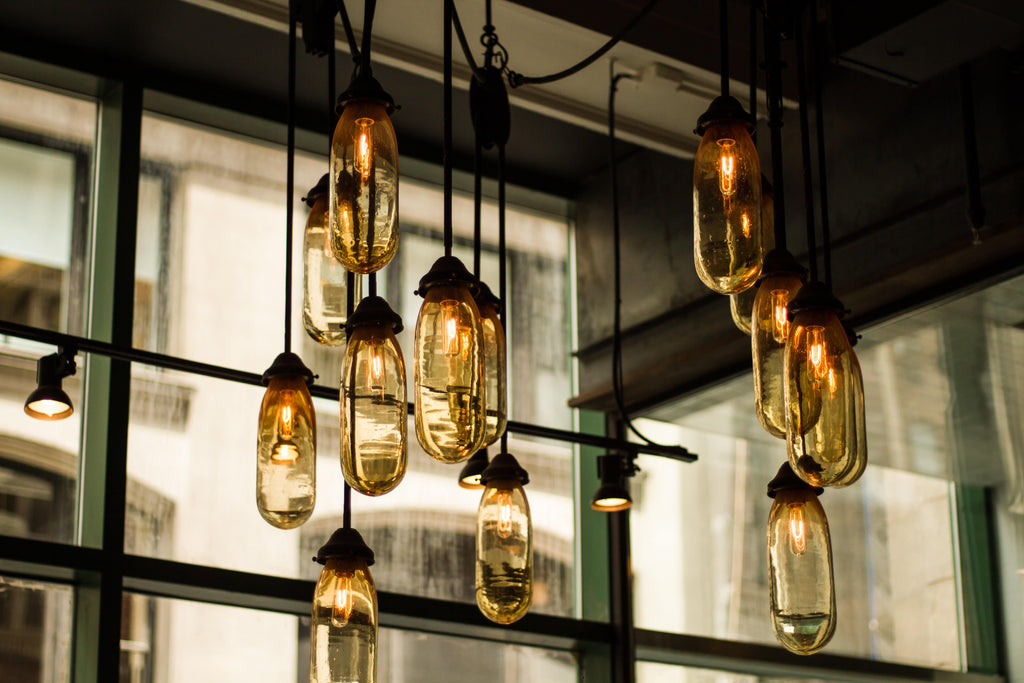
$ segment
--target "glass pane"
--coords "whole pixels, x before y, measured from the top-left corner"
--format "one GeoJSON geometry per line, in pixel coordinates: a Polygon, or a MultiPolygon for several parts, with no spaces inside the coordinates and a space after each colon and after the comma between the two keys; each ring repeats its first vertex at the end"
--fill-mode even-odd
{"type": "Polygon", "coordinates": [[[89,213],[89,184],[96,115],[96,102],[0,79],[0,206],[4,207],[0,215],[0,319],[60,331],[81,333],[84,310],[86,229],[89,213]]]}
{"type": "MultiPolygon", "coordinates": [[[[255,506],[255,478],[257,417],[263,388],[134,365],[132,385],[132,408],[128,445],[128,499],[125,552],[261,573],[315,579],[321,567],[309,560],[342,521],[343,481],[340,470],[337,401],[314,399],[318,427],[317,500],[313,517],[296,531],[282,531],[265,524],[255,506]]],[[[413,438],[410,447],[408,475],[393,492],[375,499],[353,494],[353,523],[377,554],[373,572],[378,590],[474,602],[474,541],[476,512],[481,492],[460,489],[456,481],[461,465],[445,466],[426,456],[413,438]]],[[[509,445],[532,475],[527,492],[533,513],[535,541],[535,612],[571,616],[574,603],[573,521],[571,451],[560,444],[512,439],[509,445]]]]}
{"type": "MultiPolygon", "coordinates": [[[[189,683],[193,681],[302,682],[309,680],[309,619],[246,609],[125,593],[123,604],[121,681],[125,683],[189,683]]],[[[510,645],[401,630],[382,628],[379,635],[377,681],[392,683],[477,683],[482,680],[497,683],[576,683],[578,676],[575,656],[568,652],[510,645]]]]}
{"type": "Polygon", "coordinates": [[[56,352],[55,348],[7,338],[0,343],[0,421],[3,427],[0,431],[0,534],[51,541],[72,542],[74,537],[82,410],[82,379],[85,375],[86,356],[81,354],[77,357],[78,372],[62,381],[62,387],[72,402],[75,412],[68,418],[57,421],[41,421],[28,416],[24,411],[25,400],[36,387],[37,358],[56,352]]]}
{"type": "Polygon", "coordinates": [[[0,683],[63,683],[69,680],[71,659],[72,589],[66,586],[8,577],[0,576],[0,683]]]}
{"type": "Polygon", "coordinates": [[[686,667],[650,662],[637,662],[636,670],[637,678],[637,683],[797,683],[835,683],[826,679],[798,677],[762,676],[734,673],[702,668],[686,667]]]}

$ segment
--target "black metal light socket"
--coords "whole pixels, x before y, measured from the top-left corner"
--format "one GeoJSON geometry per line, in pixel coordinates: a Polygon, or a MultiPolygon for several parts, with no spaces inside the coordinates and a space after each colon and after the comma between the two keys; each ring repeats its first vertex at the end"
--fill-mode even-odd
{"type": "Polygon", "coordinates": [[[75,349],[60,347],[57,353],[41,357],[37,362],[37,388],[30,393],[24,404],[24,412],[31,417],[46,421],[53,421],[66,418],[73,414],[73,405],[71,399],[62,388],[62,378],[73,375],[76,371],[75,349]]]}
{"type": "Polygon", "coordinates": [[[634,504],[625,478],[634,474],[634,466],[627,462],[626,456],[616,453],[611,453],[597,457],[598,474],[602,482],[592,497],[590,505],[593,510],[604,512],[611,512],[629,509],[634,504]]]}
{"type": "Polygon", "coordinates": [[[481,480],[482,474],[489,464],[489,456],[486,449],[481,449],[474,454],[466,463],[460,472],[458,483],[461,488],[470,489],[478,489],[485,488],[481,480]]]}
{"type": "Polygon", "coordinates": [[[807,276],[807,269],[798,263],[793,255],[787,250],[776,247],[767,253],[764,258],[763,262],[761,278],[786,274],[794,274],[805,280],[807,276]]]}
{"type": "Polygon", "coordinates": [[[335,109],[335,113],[340,115],[345,106],[356,101],[366,101],[379,103],[385,106],[388,116],[392,115],[398,108],[390,94],[386,92],[380,84],[372,75],[369,68],[357,68],[348,87],[339,97],[335,109]]]}
{"type": "Polygon", "coordinates": [[[307,384],[312,385],[316,377],[313,373],[302,361],[299,356],[291,352],[283,352],[277,356],[272,364],[264,373],[262,377],[262,384],[266,387],[269,383],[271,378],[275,376],[284,374],[301,376],[306,380],[307,384]]]}
{"type": "Polygon", "coordinates": [[[474,299],[478,307],[482,311],[485,306],[492,305],[500,312],[502,309],[501,301],[483,281],[477,279],[477,291],[474,295],[474,299]]]}
{"type": "Polygon", "coordinates": [[[307,192],[307,196],[302,198],[302,199],[311,209],[317,200],[328,195],[329,189],[329,174],[324,174],[320,179],[316,185],[307,192]]]}
{"type": "Polygon", "coordinates": [[[350,334],[355,328],[370,326],[390,326],[395,334],[399,334],[403,328],[402,319],[381,296],[368,296],[361,300],[349,318],[346,324],[346,329],[350,334]]]}
{"type": "Polygon", "coordinates": [[[442,256],[436,260],[429,271],[420,279],[418,288],[414,294],[424,297],[431,287],[448,285],[461,286],[468,286],[472,295],[476,295],[480,282],[470,273],[461,260],[453,256],[442,256]]]}
{"type": "Polygon", "coordinates": [[[803,285],[788,305],[788,316],[790,321],[794,320],[797,313],[813,309],[833,309],[840,318],[847,312],[842,303],[835,297],[830,288],[818,281],[812,281],[803,285]]]}
{"type": "Polygon", "coordinates": [[[746,112],[739,101],[734,97],[727,95],[721,95],[712,100],[707,110],[698,118],[696,128],[694,132],[702,137],[711,123],[726,121],[736,121],[742,123],[746,126],[748,133],[753,134],[756,128],[753,116],[746,112]]]}
{"type": "Polygon", "coordinates": [[[507,143],[510,133],[510,109],[509,100],[502,73],[498,67],[491,65],[476,68],[470,81],[470,111],[477,142],[486,149],[491,149],[494,145],[503,146],[507,143]]]}
{"type": "Polygon", "coordinates": [[[521,467],[515,457],[506,452],[502,452],[493,458],[487,467],[481,474],[481,483],[485,486],[490,482],[494,481],[511,480],[518,480],[522,486],[529,483],[529,477],[527,471],[521,467]]]}
{"type": "Polygon", "coordinates": [[[775,477],[767,484],[767,495],[771,498],[775,498],[778,492],[788,490],[810,490],[819,496],[823,493],[824,489],[820,487],[815,487],[807,483],[798,477],[792,469],[789,463],[785,462],[780,468],[775,477]]]}
{"type": "Polygon", "coordinates": [[[366,544],[359,532],[352,528],[339,528],[334,532],[326,543],[319,549],[317,554],[313,559],[316,563],[325,564],[329,559],[344,558],[357,558],[366,560],[367,566],[372,566],[375,560],[373,551],[366,544]]]}

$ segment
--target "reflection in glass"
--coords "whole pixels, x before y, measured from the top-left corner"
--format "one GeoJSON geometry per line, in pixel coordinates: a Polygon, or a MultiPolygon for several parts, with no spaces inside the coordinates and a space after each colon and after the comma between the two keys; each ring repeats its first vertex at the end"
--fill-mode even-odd
{"type": "Polygon", "coordinates": [[[500,316],[500,302],[491,292],[487,285],[480,283],[480,290],[475,299],[480,311],[482,334],[482,348],[486,418],[486,427],[482,447],[486,447],[497,441],[505,431],[507,422],[507,369],[505,335],[500,316]]]}
{"type": "Polygon", "coordinates": [[[347,289],[348,271],[335,257],[331,248],[328,218],[328,176],[324,175],[316,186],[308,192],[306,201],[310,208],[304,232],[303,247],[303,325],[310,337],[319,343],[328,346],[338,346],[344,343],[346,338],[345,325],[347,314],[347,289]]]}

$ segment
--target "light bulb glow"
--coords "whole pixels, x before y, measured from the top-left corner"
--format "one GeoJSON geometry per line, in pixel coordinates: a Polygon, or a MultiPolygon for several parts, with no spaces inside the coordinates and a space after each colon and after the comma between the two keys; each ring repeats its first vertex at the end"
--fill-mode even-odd
{"type": "Polygon", "coordinates": [[[343,627],[348,624],[351,617],[353,608],[352,584],[352,574],[349,572],[341,572],[337,580],[337,583],[334,594],[334,599],[332,607],[332,624],[338,627],[343,627]]]}
{"type": "Polygon", "coordinates": [[[460,354],[461,344],[463,336],[459,323],[459,310],[457,301],[449,299],[440,302],[442,313],[440,318],[443,338],[443,353],[450,358],[457,358],[460,354]]]}
{"type": "Polygon", "coordinates": [[[808,359],[808,370],[813,377],[817,380],[821,380],[825,378],[829,371],[828,365],[826,361],[826,353],[823,338],[824,327],[817,325],[807,326],[807,333],[809,337],[807,357],[808,359]]]}
{"type": "Polygon", "coordinates": [[[381,349],[381,344],[378,342],[372,344],[369,352],[368,373],[367,371],[368,383],[368,388],[378,402],[383,401],[386,381],[385,370],[385,364],[381,349]]]}
{"type": "Polygon", "coordinates": [[[45,416],[50,417],[69,411],[69,405],[61,401],[50,399],[43,399],[31,402],[28,406],[29,409],[45,416]]]}
{"type": "Polygon", "coordinates": [[[736,192],[736,159],[733,153],[737,142],[731,138],[721,138],[716,141],[720,148],[719,167],[719,185],[721,193],[725,197],[732,197],[736,192]]]}
{"type": "Polygon", "coordinates": [[[789,509],[790,519],[789,523],[790,541],[790,548],[793,553],[797,555],[802,555],[806,550],[807,545],[806,528],[804,517],[804,502],[794,502],[789,504],[789,509]]]}
{"type": "Polygon", "coordinates": [[[358,127],[358,135],[355,147],[355,165],[360,175],[363,182],[367,182],[372,171],[373,167],[372,128],[374,124],[374,119],[367,117],[360,117],[355,120],[355,123],[358,127]]]}
{"type": "Polygon", "coordinates": [[[496,528],[497,534],[500,538],[506,539],[511,535],[513,527],[512,518],[512,506],[511,493],[505,489],[498,492],[498,499],[497,501],[498,511],[496,528]]]}
{"type": "Polygon", "coordinates": [[[772,333],[774,340],[780,344],[785,344],[788,337],[789,330],[788,309],[787,310],[789,300],[792,296],[792,292],[784,289],[774,289],[771,293],[774,311],[772,333]]]}

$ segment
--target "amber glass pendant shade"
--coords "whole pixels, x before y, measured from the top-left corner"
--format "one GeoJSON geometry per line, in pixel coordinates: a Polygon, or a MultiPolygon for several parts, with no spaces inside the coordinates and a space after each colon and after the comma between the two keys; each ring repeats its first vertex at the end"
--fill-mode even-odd
{"type": "Polygon", "coordinates": [[[533,583],[532,526],[529,507],[523,488],[528,481],[527,473],[509,453],[501,453],[494,458],[481,477],[485,487],[478,510],[476,554],[476,600],[481,613],[492,622],[505,625],[513,623],[526,615],[532,601],[533,583]]]}
{"type": "Polygon", "coordinates": [[[405,365],[395,332],[401,330],[401,320],[381,297],[368,297],[360,302],[349,323],[352,333],[347,346],[341,373],[340,402],[341,463],[344,478],[353,489],[365,495],[376,496],[386,493],[398,485],[405,475],[407,464],[407,402],[405,365]]]}
{"type": "Polygon", "coordinates": [[[818,499],[819,490],[798,479],[786,463],[769,486],[769,496],[774,498],[768,525],[768,562],[770,589],[770,607],[773,630],[780,643],[791,652],[808,656],[818,651],[832,639],[836,625],[836,614],[830,534],[826,515],[818,499]]]}
{"type": "Polygon", "coordinates": [[[398,239],[398,202],[399,180],[397,140],[388,112],[388,103],[373,99],[356,99],[345,103],[333,135],[330,160],[329,215],[332,248],[335,256],[348,270],[363,274],[377,271],[391,261],[397,251],[398,239]]]}
{"type": "Polygon", "coordinates": [[[485,433],[482,446],[486,447],[496,442],[505,431],[507,423],[507,368],[505,335],[500,316],[500,302],[485,284],[479,283],[480,289],[475,298],[481,315],[482,348],[486,420],[485,433]]]}
{"type": "Polygon", "coordinates": [[[256,489],[257,506],[262,517],[273,526],[283,529],[291,529],[303,524],[313,513],[316,491],[316,434],[315,415],[308,386],[314,377],[295,354],[282,352],[264,375],[264,382],[268,387],[262,402],[259,419],[256,489]]]}
{"type": "Polygon", "coordinates": [[[784,364],[788,454],[790,464],[799,477],[813,486],[836,486],[856,465],[856,402],[859,398],[856,375],[860,373],[859,364],[838,316],[842,308],[819,283],[810,283],[804,287],[791,304],[791,323],[784,364]]]}
{"type": "MultiPolygon", "coordinates": [[[[852,437],[855,444],[851,447],[852,461],[848,470],[832,487],[840,488],[851,485],[860,479],[867,467],[868,459],[865,406],[864,398],[863,377],[858,361],[855,371],[851,377],[854,395],[852,408],[853,414],[853,426],[852,437]]],[[[844,324],[851,347],[856,344],[856,334],[844,324]]]]}
{"type": "Polygon", "coordinates": [[[453,257],[441,257],[421,280],[418,292],[424,299],[416,324],[414,358],[415,425],[418,442],[430,456],[442,462],[455,463],[467,459],[482,446],[486,428],[482,330],[479,311],[472,295],[473,279],[460,261],[453,257]]]}
{"type": "MultiPolygon", "coordinates": [[[[746,334],[752,334],[752,321],[754,304],[758,289],[757,283],[739,293],[730,295],[730,312],[734,323],[740,331],[746,334]]],[[[761,207],[761,230],[763,251],[767,255],[775,248],[774,227],[774,199],[772,187],[762,174],[761,207]]],[[[763,267],[762,276],[766,273],[763,267]]]]}
{"type": "Polygon", "coordinates": [[[716,99],[698,123],[698,132],[703,135],[694,160],[694,259],[698,277],[712,290],[721,294],[739,293],[753,285],[760,275],[763,255],[761,239],[761,173],[757,152],[750,135],[750,126],[738,102],[729,97],[716,99]],[[722,99],[732,101],[716,107],[722,99]]]}
{"type": "Polygon", "coordinates": [[[303,238],[303,326],[310,337],[319,343],[328,346],[338,346],[344,344],[346,337],[345,327],[347,315],[347,288],[348,272],[335,257],[331,248],[328,209],[328,193],[329,175],[324,175],[316,186],[309,191],[305,200],[310,207],[303,238]]]}
{"type": "Polygon", "coordinates": [[[354,529],[338,529],[315,559],[324,566],[314,592],[310,644],[310,683],[356,682],[363,683],[375,683],[377,679],[378,606],[374,582],[369,567],[373,562],[373,554],[354,529]]]}

